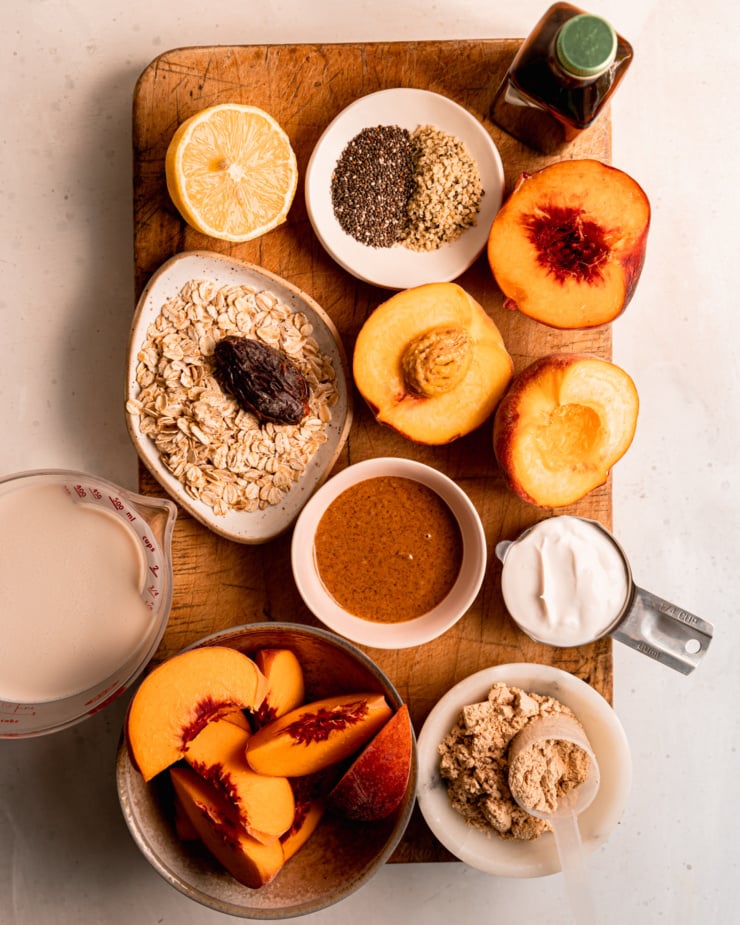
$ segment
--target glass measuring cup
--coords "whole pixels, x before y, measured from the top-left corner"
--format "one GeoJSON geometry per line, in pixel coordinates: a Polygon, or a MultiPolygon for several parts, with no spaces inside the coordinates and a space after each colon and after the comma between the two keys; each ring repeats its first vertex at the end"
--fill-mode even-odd
{"type": "MultiPolygon", "coordinates": [[[[600,771],[597,759],[582,725],[567,713],[541,715],[529,721],[514,737],[509,747],[509,787],[515,801],[529,814],[549,822],[552,828],[574,922],[578,925],[588,925],[595,921],[593,900],[584,862],[580,831],[577,817],[589,807],[598,793],[600,781],[600,771]],[[522,778],[515,775],[517,763],[533,750],[538,757],[553,749],[553,744],[568,743],[580,748],[588,757],[587,775],[581,783],[558,794],[556,799],[545,799],[533,804],[531,796],[521,785],[522,778]]],[[[535,788],[536,794],[542,772],[542,758],[529,774],[538,776],[535,788]]]]}
{"type": "MultiPolygon", "coordinates": [[[[532,525],[513,541],[501,541],[496,546],[496,555],[503,564],[502,589],[507,610],[520,628],[536,641],[555,646],[586,644],[608,635],[626,645],[683,674],[690,674],[702,659],[713,637],[713,627],[711,623],[637,586],[634,582],[629,562],[624,551],[610,532],[596,521],[569,515],[557,515],[532,525]],[[549,618],[532,621],[532,610],[537,596],[541,602],[545,600],[544,581],[551,585],[568,584],[574,607],[581,592],[586,593],[586,580],[592,581],[595,571],[602,568],[601,562],[591,562],[581,577],[570,574],[566,582],[562,569],[564,558],[548,576],[546,563],[540,570],[534,555],[530,560],[529,567],[512,580],[523,551],[542,544],[544,534],[567,524],[589,536],[579,548],[589,553],[598,545],[611,562],[609,574],[601,575],[603,592],[601,596],[592,594],[595,606],[601,606],[607,595],[617,589],[617,597],[605,614],[602,623],[579,635],[566,637],[562,622],[549,618]],[[515,588],[531,585],[530,601],[522,601],[515,588]]],[[[571,557],[577,568],[579,553],[577,549],[571,557]]]]}
{"type": "Polygon", "coordinates": [[[170,612],[172,597],[171,541],[177,508],[171,500],[145,497],[117,486],[104,478],[72,470],[48,469],[17,473],[0,478],[0,555],[6,560],[0,574],[0,594],[3,600],[0,623],[6,669],[0,672],[0,738],[29,737],[63,729],[102,709],[126,690],[146,666],[162,638],[170,612]],[[65,678],[55,691],[53,678],[65,678]]]}

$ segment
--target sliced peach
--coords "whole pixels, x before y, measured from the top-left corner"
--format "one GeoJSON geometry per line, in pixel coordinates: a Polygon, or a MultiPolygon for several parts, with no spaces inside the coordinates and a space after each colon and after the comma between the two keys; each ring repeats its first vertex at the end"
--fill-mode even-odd
{"type": "Polygon", "coordinates": [[[190,841],[197,840],[199,836],[187,815],[178,796],[174,796],[174,824],[177,835],[182,841],[190,841]]]}
{"type": "Polygon", "coordinates": [[[633,178],[618,169],[589,158],[555,162],[534,173],[522,175],[492,224],[488,244],[488,259],[494,277],[505,298],[505,305],[549,326],[562,329],[577,329],[601,326],[616,319],[631,301],[644,264],[651,209],[646,194],[633,178]]]}
{"type": "Polygon", "coordinates": [[[374,693],[357,693],[329,697],[298,708],[279,718],[256,732],[247,741],[246,757],[250,766],[260,774],[296,777],[314,773],[350,756],[376,733],[393,713],[383,694],[374,693]]]}
{"type": "Polygon", "coordinates": [[[408,783],[412,760],[413,736],[408,707],[404,704],[365,747],[329,793],[327,802],[332,809],[351,819],[365,821],[373,821],[385,818],[395,811],[403,800],[408,783]]]}
{"type": "Polygon", "coordinates": [[[270,882],[280,870],[284,861],[283,849],[279,840],[266,846],[252,838],[228,816],[230,811],[223,797],[210,784],[189,768],[173,767],[169,772],[175,792],[190,822],[205,846],[236,880],[251,888],[256,889],[270,882]]]}
{"type": "Polygon", "coordinates": [[[513,365],[497,326],[480,305],[456,283],[431,283],[397,293],[375,309],[365,322],[357,338],[353,359],[353,373],[356,386],[378,421],[394,429],[412,441],[433,445],[446,444],[479,427],[492,413],[512,377],[513,365]]]}
{"type": "Polygon", "coordinates": [[[241,708],[234,708],[224,713],[221,719],[222,719],[233,724],[247,732],[251,732],[251,727],[246,715],[241,708]]]}
{"type": "Polygon", "coordinates": [[[248,657],[235,649],[219,646],[206,646],[185,651],[160,664],[142,682],[131,701],[126,720],[126,733],[132,760],[147,782],[182,757],[189,743],[211,719],[220,716],[236,707],[254,709],[262,702],[266,688],[266,681],[254,662],[248,657]]]}
{"type": "Polygon", "coordinates": [[[323,782],[321,776],[311,775],[292,779],[296,809],[293,825],[281,838],[284,855],[286,861],[295,854],[308,840],[318,826],[325,813],[326,805],[323,795],[323,782]]]}
{"type": "Polygon", "coordinates": [[[283,849],[284,857],[286,861],[297,853],[316,830],[325,813],[325,803],[315,800],[305,807],[295,826],[291,828],[281,840],[283,849]]]}
{"type": "Polygon", "coordinates": [[[275,841],[289,829],[294,820],[295,806],[292,787],[286,777],[259,775],[246,763],[245,750],[250,734],[226,719],[212,721],[189,743],[184,757],[193,769],[222,793],[233,808],[236,820],[250,836],[263,843],[275,841]]]}
{"type": "Polygon", "coordinates": [[[494,452],[512,490],[524,500],[541,507],[560,507],[574,503],[605,482],[612,467],[628,450],[635,432],[639,408],[638,392],[631,377],[618,366],[604,359],[580,354],[550,354],[535,361],[516,377],[497,411],[494,423],[494,452]]]}
{"type": "Polygon", "coordinates": [[[256,726],[260,727],[289,712],[303,703],[305,695],[305,689],[303,671],[299,660],[290,649],[259,649],[254,655],[255,662],[265,676],[267,683],[267,691],[263,702],[253,717],[256,726]]]}

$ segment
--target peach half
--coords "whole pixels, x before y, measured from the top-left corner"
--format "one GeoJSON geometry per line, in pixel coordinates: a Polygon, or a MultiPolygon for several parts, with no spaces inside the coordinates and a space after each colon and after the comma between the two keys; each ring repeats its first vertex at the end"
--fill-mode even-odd
{"type": "Polygon", "coordinates": [[[465,290],[455,283],[431,283],[397,293],[373,311],[360,329],[353,356],[353,373],[356,386],[377,420],[417,443],[433,445],[446,444],[476,429],[491,415],[512,377],[513,364],[497,326],[484,310],[465,290]]]}
{"type": "Polygon", "coordinates": [[[489,263],[497,284],[505,296],[504,308],[514,309],[548,326],[563,329],[582,329],[603,326],[618,317],[631,301],[643,267],[651,212],[649,200],[637,182],[624,172],[593,159],[578,159],[553,163],[532,174],[522,174],[508,199],[494,219],[489,236],[487,252],[489,263]]]}
{"type": "Polygon", "coordinates": [[[275,720],[252,735],[247,741],[246,754],[247,761],[254,771],[262,774],[295,777],[312,774],[347,758],[368,741],[386,722],[393,713],[383,694],[373,693],[351,693],[331,697],[304,705],[275,720]]]}
{"type": "Polygon", "coordinates": [[[230,712],[233,708],[256,709],[263,701],[266,690],[266,680],[252,659],[235,649],[221,646],[204,646],[179,653],[156,667],[141,683],[130,703],[126,719],[126,733],[132,761],[147,782],[184,756],[188,745],[209,721],[230,712]]]}
{"type": "Polygon", "coordinates": [[[515,377],[495,416],[493,441],[494,453],[511,489],[524,500],[540,507],[555,508],[572,504],[606,481],[611,468],[628,450],[635,432],[639,407],[638,392],[631,377],[617,365],[597,357],[581,354],[550,354],[533,362],[515,377]]]}

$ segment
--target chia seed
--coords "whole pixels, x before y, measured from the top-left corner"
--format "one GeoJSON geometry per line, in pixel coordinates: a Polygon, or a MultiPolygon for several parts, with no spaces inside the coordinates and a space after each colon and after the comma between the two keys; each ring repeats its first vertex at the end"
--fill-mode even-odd
{"type": "Polygon", "coordinates": [[[361,243],[376,248],[389,247],[396,243],[403,232],[407,221],[407,206],[414,188],[411,134],[405,129],[392,125],[365,128],[348,143],[339,158],[332,175],[331,194],[334,214],[343,230],[361,243]]]}

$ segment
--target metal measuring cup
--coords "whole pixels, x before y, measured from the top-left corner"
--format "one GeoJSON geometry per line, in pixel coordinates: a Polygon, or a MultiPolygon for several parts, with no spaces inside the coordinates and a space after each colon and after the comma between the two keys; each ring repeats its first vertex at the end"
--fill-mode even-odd
{"type": "MultiPolygon", "coordinates": [[[[612,622],[602,631],[585,642],[592,642],[607,635],[665,665],[686,675],[690,674],[702,659],[713,637],[713,624],[637,586],[634,581],[629,561],[623,549],[611,533],[597,521],[586,518],[575,518],[598,528],[607,537],[621,557],[625,571],[628,589],[624,603],[612,622]]],[[[514,541],[500,541],[495,548],[496,554],[505,569],[508,550],[538,528],[544,521],[533,525],[524,531],[514,541]]],[[[516,615],[510,613],[511,617],[528,636],[536,641],[552,645],[559,645],[551,638],[539,638],[517,621],[516,615]]]]}

